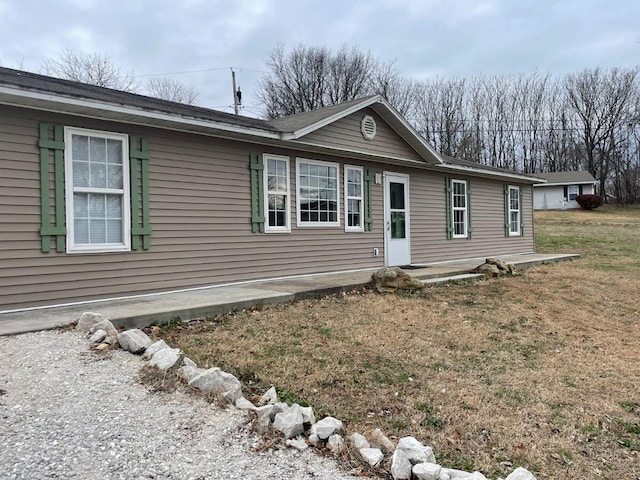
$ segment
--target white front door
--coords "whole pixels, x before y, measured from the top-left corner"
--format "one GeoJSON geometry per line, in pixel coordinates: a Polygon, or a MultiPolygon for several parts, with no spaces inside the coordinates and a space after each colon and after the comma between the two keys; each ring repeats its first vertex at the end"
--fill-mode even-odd
{"type": "Polygon", "coordinates": [[[410,240],[409,209],[409,179],[408,175],[385,172],[384,193],[385,244],[385,266],[395,266],[408,265],[411,263],[410,240]]]}

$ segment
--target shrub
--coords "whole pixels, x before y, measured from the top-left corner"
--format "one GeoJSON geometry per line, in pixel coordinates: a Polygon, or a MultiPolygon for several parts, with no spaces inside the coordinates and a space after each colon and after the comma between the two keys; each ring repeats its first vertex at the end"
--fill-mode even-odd
{"type": "Polygon", "coordinates": [[[599,195],[591,194],[586,194],[582,195],[578,195],[576,198],[577,203],[584,209],[591,210],[601,206],[602,200],[599,195]]]}

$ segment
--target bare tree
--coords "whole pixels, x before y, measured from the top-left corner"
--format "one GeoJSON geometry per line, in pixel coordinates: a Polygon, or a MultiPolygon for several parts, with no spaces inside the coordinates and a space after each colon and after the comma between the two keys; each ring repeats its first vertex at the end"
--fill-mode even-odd
{"type": "Polygon", "coordinates": [[[76,53],[67,49],[62,52],[57,60],[51,59],[45,60],[41,67],[42,73],[48,75],[98,86],[130,92],[136,92],[138,87],[134,74],[121,71],[120,67],[113,63],[110,57],[99,53],[88,54],[84,53],[76,53]]]}
{"type": "Polygon", "coordinates": [[[158,77],[148,79],[145,88],[145,92],[149,95],[153,97],[180,103],[187,104],[195,104],[199,93],[195,87],[187,85],[169,78],[158,77]]]}
{"type": "Polygon", "coordinates": [[[604,193],[614,153],[621,137],[619,130],[633,121],[635,103],[634,98],[638,88],[638,69],[626,70],[614,68],[607,72],[597,69],[587,70],[580,73],[568,75],[565,79],[565,88],[568,104],[577,117],[585,153],[586,167],[591,174],[600,181],[600,191],[604,193]]]}
{"type": "Polygon", "coordinates": [[[299,45],[287,53],[282,45],[278,45],[271,53],[267,64],[271,72],[261,79],[257,92],[258,97],[264,105],[263,113],[266,118],[272,118],[304,112],[351,100],[372,94],[382,94],[403,113],[410,111],[406,96],[412,93],[414,82],[400,80],[392,64],[381,63],[369,54],[354,47],[349,48],[344,46],[335,53],[326,47],[310,47],[299,45]]]}

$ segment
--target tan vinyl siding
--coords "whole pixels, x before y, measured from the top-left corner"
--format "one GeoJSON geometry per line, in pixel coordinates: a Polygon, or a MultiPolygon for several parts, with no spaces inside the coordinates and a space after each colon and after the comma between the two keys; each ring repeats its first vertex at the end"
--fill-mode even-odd
{"type": "MultiPolygon", "coordinates": [[[[0,239],[0,310],[112,297],[280,276],[377,267],[383,263],[382,216],[382,186],[373,184],[374,227],[372,232],[345,233],[341,182],[340,227],[322,228],[297,228],[295,222],[295,156],[301,156],[340,163],[341,180],[345,161],[338,158],[178,133],[16,109],[0,106],[0,161],[7,174],[0,177],[0,224],[2,228],[0,239]],[[123,253],[91,254],[41,253],[39,231],[40,226],[39,167],[37,143],[39,121],[139,135],[148,139],[151,158],[150,167],[151,250],[123,253]],[[284,154],[291,157],[292,230],[291,234],[251,234],[249,184],[249,152],[284,154]],[[381,256],[373,257],[373,247],[380,249],[381,256]]],[[[378,167],[348,160],[348,164],[357,164],[372,168],[372,172],[382,172],[378,167]]]]}
{"type": "MultiPolygon", "coordinates": [[[[383,213],[383,185],[372,184],[373,231],[369,232],[344,232],[344,164],[368,167],[372,174],[391,171],[410,174],[411,242],[413,263],[422,263],[533,250],[532,201],[530,186],[523,186],[525,236],[504,238],[502,183],[471,177],[473,228],[473,239],[446,240],[444,175],[431,171],[387,166],[353,159],[182,133],[0,106],[0,231],[0,310],[123,296],[282,276],[379,267],[384,262],[383,213]],[[41,253],[40,224],[38,125],[42,121],[70,126],[142,136],[149,141],[150,221],[153,230],[150,250],[121,253],[91,254],[41,253]],[[291,233],[251,233],[249,153],[268,153],[290,156],[291,233]],[[296,227],[296,157],[340,163],[340,226],[321,228],[296,227]],[[379,248],[379,256],[373,257],[373,248],[379,248]]],[[[318,132],[326,131],[324,141],[356,150],[365,145],[379,153],[395,157],[418,156],[376,115],[378,135],[372,143],[365,140],[359,131],[360,112],[318,132]]]]}
{"type": "Polygon", "coordinates": [[[532,216],[532,201],[531,186],[521,185],[523,192],[524,235],[520,237],[504,237],[504,195],[502,182],[475,177],[451,176],[451,178],[470,181],[471,195],[471,219],[473,231],[470,239],[458,238],[446,240],[446,212],[444,175],[439,173],[431,173],[427,175],[412,175],[410,188],[411,214],[411,231],[412,263],[438,262],[466,258],[473,258],[486,256],[534,252],[534,246],[532,216]]]}
{"type": "Polygon", "coordinates": [[[320,145],[328,145],[336,148],[353,150],[367,153],[424,162],[419,156],[376,112],[369,108],[355,113],[322,128],[303,137],[300,141],[320,145]],[[361,120],[366,114],[373,117],[377,126],[377,132],[374,140],[366,140],[361,133],[361,120]]]}

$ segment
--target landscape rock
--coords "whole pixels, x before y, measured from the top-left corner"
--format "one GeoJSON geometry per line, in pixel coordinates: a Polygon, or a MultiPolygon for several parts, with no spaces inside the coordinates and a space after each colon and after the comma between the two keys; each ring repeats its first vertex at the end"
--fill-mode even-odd
{"type": "Polygon", "coordinates": [[[511,264],[497,258],[486,258],[485,263],[477,267],[473,272],[484,274],[490,276],[509,275],[513,275],[517,273],[517,269],[514,264],[511,264]]]}
{"type": "Polygon", "coordinates": [[[524,468],[518,466],[511,474],[507,476],[505,480],[536,480],[536,477],[530,472],[524,468]]]}
{"type": "Polygon", "coordinates": [[[404,450],[396,449],[392,457],[391,462],[391,474],[394,480],[408,480],[411,478],[412,470],[412,465],[404,450]]]}
{"type": "Polygon", "coordinates": [[[440,475],[443,468],[439,465],[434,463],[426,462],[424,463],[419,463],[413,466],[412,471],[413,475],[419,480],[440,480],[440,475]]]}
{"type": "Polygon", "coordinates": [[[186,357],[183,357],[183,366],[192,367],[197,368],[197,364],[192,360],[188,357],[184,356],[186,357]]]}
{"type": "Polygon", "coordinates": [[[261,398],[258,403],[258,405],[275,404],[278,402],[278,398],[277,393],[275,387],[271,386],[265,393],[261,398]]]}
{"type": "Polygon", "coordinates": [[[175,366],[178,362],[182,353],[180,349],[176,348],[163,348],[165,349],[158,350],[152,357],[150,361],[150,365],[162,371],[166,371],[175,366]]]}
{"type": "Polygon", "coordinates": [[[93,343],[101,343],[105,340],[107,336],[107,332],[105,330],[99,329],[98,329],[90,336],[89,340],[93,343]]]}
{"type": "Polygon", "coordinates": [[[443,468],[442,471],[441,476],[448,475],[449,480],[467,480],[473,475],[470,473],[465,471],[454,469],[447,468],[443,468]]]}
{"type": "Polygon", "coordinates": [[[242,396],[237,399],[236,398],[235,404],[236,408],[243,410],[256,410],[257,408],[254,404],[242,396]]]}
{"type": "Polygon", "coordinates": [[[149,359],[153,357],[155,353],[163,349],[167,349],[170,348],[168,344],[163,340],[158,340],[150,345],[150,346],[146,348],[145,352],[143,354],[143,358],[145,359],[149,359]]]}
{"type": "Polygon", "coordinates": [[[436,463],[435,456],[431,447],[425,446],[413,437],[409,436],[400,439],[396,447],[396,451],[400,450],[404,452],[408,459],[413,464],[425,462],[436,463]]]}
{"type": "Polygon", "coordinates": [[[92,326],[102,321],[103,319],[102,315],[98,313],[88,312],[84,312],[80,317],[77,324],[75,329],[83,333],[88,333],[92,326]]]}
{"type": "Polygon", "coordinates": [[[383,459],[384,455],[380,449],[376,448],[360,448],[358,451],[363,460],[367,463],[372,467],[378,466],[383,459]]]}
{"type": "Polygon", "coordinates": [[[223,371],[219,367],[215,367],[198,374],[189,381],[189,385],[205,392],[215,394],[233,403],[242,395],[241,388],[241,384],[237,378],[231,374],[223,371]]]}
{"type": "Polygon", "coordinates": [[[311,433],[308,438],[309,443],[314,446],[318,446],[320,443],[320,439],[316,433],[311,433]]]}
{"type": "Polygon", "coordinates": [[[359,433],[353,433],[349,438],[350,442],[354,449],[358,450],[363,449],[369,449],[370,445],[365,436],[359,433]]]}
{"type": "Polygon", "coordinates": [[[311,426],[311,434],[316,433],[321,440],[325,440],[335,433],[341,433],[343,430],[343,423],[339,420],[333,417],[328,416],[324,418],[311,426]]]}
{"type": "Polygon", "coordinates": [[[308,445],[305,440],[302,436],[300,436],[295,439],[290,439],[286,440],[286,445],[301,451],[307,449],[308,445]]]}
{"type": "Polygon", "coordinates": [[[475,471],[477,472],[473,472],[468,478],[468,480],[487,480],[487,479],[481,472],[475,471]]]}
{"type": "Polygon", "coordinates": [[[285,438],[289,439],[304,433],[303,418],[301,408],[298,404],[294,404],[286,409],[276,414],[273,424],[273,428],[283,433],[285,438]]]}
{"type": "Polygon", "coordinates": [[[335,452],[339,452],[342,448],[344,444],[344,441],[342,436],[338,434],[334,434],[330,435],[327,441],[327,446],[331,451],[335,452]]]}
{"type": "MultiPolygon", "coordinates": [[[[256,430],[261,434],[267,433],[271,424],[272,420],[271,413],[277,408],[273,405],[266,405],[255,408],[256,416],[256,430]]],[[[275,413],[273,415],[275,418],[275,413]]]]}
{"type": "Polygon", "coordinates": [[[495,265],[488,264],[484,263],[486,264],[482,264],[475,269],[474,272],[486,275],[487,276],[499,276],[501,273],[500,269],[495,265]]]}
{"type": "Polygon", "coordinates": [[[193,367],[189,365],[184,365],[179,368],[177,373],[179,377],[188,383],[196,376],[206,370],[197,367],[193,367]]]}
{"type": "Polygon", "coordinates": [[[118,334],[117,339],[122,349],[135,354],[141,353],[147,349],[152,344],[152,340],[146,333],[139,329],[131,329],[118,334]]]}
{"type": "Polygon", "coordinates": [[[402,290],[415,290],[424,289],[425,285],[418,279],[413,277],[402,270],[398,267],[383,267],[372,274],[371,280],[371,284],[373,288],[380,292],[393,292],[399,289],[402,290]]]}
{"type": "Polygon", "coordinates": [[[102,330],[106,332],[106,338],[102,341],[111,345],[116,345],[118,342],[118,332],[112,323],[108,320],[103,320],[99,322],[92,325],[89,330],[89,334],[94,334],[97,330],[102,330]]]}
{"type": "Polygon", "coordinates": [[[315,415],[312,407],[308,406],[309,407],[300,407],[301,409],[304,424],[314,424],[315,422],[315,415]]]}
{"type": "Polygon", "coordinates": [[[394,443],[387,437],[383,433],[379,428],[366,432],[366,436],[369,441],[371,447],[380,448],[384,453],[389,454],[393,452],[395,448],[394,443]]]}

